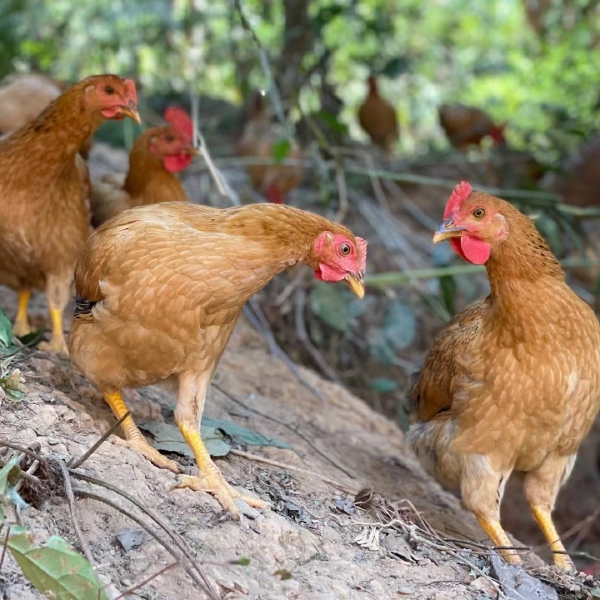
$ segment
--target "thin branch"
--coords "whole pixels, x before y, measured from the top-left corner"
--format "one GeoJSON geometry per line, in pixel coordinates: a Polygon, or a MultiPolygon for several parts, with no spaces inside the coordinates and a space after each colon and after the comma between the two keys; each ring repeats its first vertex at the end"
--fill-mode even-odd
{"type": "Polygon", "coordinates": [[[244,458],[248,460],[259,462],[284,470],[290,470],[299,472],[310,476],[319,478],[322,481],[331,485],[350,495],[354,495],[358,492],[356,489],[352,489],[336,481],[326,477],[320,473],[299,467],[283,463],[254,454],[239,450],[231,449],[230,453],[244,458]]]}
{"type": "Polygon", "coordinates": [[[88,561],[96,571],[97,566],[88,543],[84,536],[80,526],[76,511],[75,500],[71,483],[70,474],[66,465],[63,460],[57,459],[56,461],[62,473],[65,493],[68,501],[73,527],[78,538],[81,549],[88,561]]]}
{"type": "Polygon", "coordinates": [[[49,462],[40,455],[35,452],[16,444],[11,443],[4,440],[0,439],[0,447],[4,446],[23,453],[27,455],[36,460],[38,460],[43,463],[47,466],[49,462]]]}
{"type": "Polygon", "coordinates": [[[310,339],[306,327],[304,312],[306,300],[306,293],[304,289],[300,288],[295,291],[295,329],[297,337],[325,376],[332,381],[338,384],[342,384],[336,372],[327,362],[320,351],[314,345],[310,339]]]}
{"type": "Polygon", "coordinates": [[[98,439],[96,443],[78,459],[71,462],[68,466],[72,469],[77,469],[98,449],[119,426],[123,423],[125,419],[129,417],[131,413],[128,410],[115,424],[98,439]]]}
{"type": "Polygon", "coordinates": [[[292,432],[310,446],[310,448],[331,465],[343,473],[350,478],[355,480],[356,476],[351,473],[347,470],[336,463],[327,455],[317,448],[313,442],[307,437],[289,424],[249,406],[225,390],[215,383],[212,383],[211,386],[218,390],[222,394],[230,400],[247,410],[256,414],[266,419],[278,424],[292,432]]]}
{"type": "Polygon", "coordinates": [[[6,533],[3,544],[2,553],[0,556],[0,572],[1,572],[5,557],[10,533],[11,525],[9,524],[10,525],[6,525],[6,533]]]}
{"type": "Polygon", "coordinates": [[[144,580],[130,588],[118,596],[113,600],[120,600],[126,596],[131,594],[149,583],[156,578],[174,567],[179,565],[178,561],[168,565],[144,580]]]}
{"type": "Polygon", "coordinates": [[[126,509],[122,508],[115,502],[99,494],[78,488],[74,488],[73,492],[81,497],[95,500],[105,504],[124,515],[136,523],[151,535],[177,562],[181,564],[188,574],[203,592],[212,600],[221,600],[214,593],[208,584],[203,581],[197,575],[184,561],[184,557],[180,555],[168,544],[140,518],[126,509]]]}
{"type": "Polygon", "coordinates": [[[115,486],[109,483],[78,471],[70,470],[71,474],[76,478],[98,486],[103,487],[123,497],[152,519],[155,523],[165,531],[196,570],[199,576],[204,580],[206,585],[210,588],[210,584],[197,563],[192,553],[188,548],[182,537],[172,529],[160,515],[144,505],[134,497],[115,486]]]}

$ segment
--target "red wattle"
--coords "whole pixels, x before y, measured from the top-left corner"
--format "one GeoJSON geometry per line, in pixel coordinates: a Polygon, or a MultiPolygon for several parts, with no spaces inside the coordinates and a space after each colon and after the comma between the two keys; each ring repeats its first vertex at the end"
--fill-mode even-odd
{"type": "Polygon", "coordinates": [[[173,173],[183,170],[189,166],[193,159],[194,158],[190,155],[182,153],[177,155],[168,156],[163,159],[163,164],[166,170],[173,173]]]}
{"type": "Polygon", "coordinates": [[[461,238],[461,247],[465,258],[470,262],[477,265],[483,265],[488,261],[491,251],[491,247],[489,244],[478,238],[473,236],[463,235],[461,238]]]}

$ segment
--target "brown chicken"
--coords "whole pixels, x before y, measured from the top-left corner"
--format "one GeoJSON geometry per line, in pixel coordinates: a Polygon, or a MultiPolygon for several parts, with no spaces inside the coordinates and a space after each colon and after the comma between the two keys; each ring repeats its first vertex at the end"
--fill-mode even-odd
{"type": "Polygon", "coordinates": [[[489,115],[477,107],[456,104],[454,105],[441,105],[438,110],[439,122],[452,146],[460,150],[466,150],[473,145],[479,146],[485,137],[490,136],[495,144],[500,144],[505,141],[504,134],[505,125],[496,125],[489,115]]]}
{"type": "MultiPolygon", "coordinates": [[[[32,73],[26,74],[13,74],[6,77],[0,83],[0,135],[8,135],[30,123],[54,100],[66,90],[66,86],[48,76],[32,73]]],[[[92,142],[92,136],[84,140],[79,150],[82,157],[87,159],[92,142]]]]}
{"type": "MultiPolygon", "coordinates": [[[[238,154],[244,157],[262,159],[273,159],[275,144],[283,138],[283,132],[279,136],[269,116],[263,95],[258,92],[253,97],[247,119],[238,146],[238,154]]],[[[298,166],[274,164],[276,165],[247,165],[247,171],[252,187],[266,196],[269,202],[280,204],[284,204],[286,194],[299,185],[302,180],[302,169],[298,166]]],[[[291,140],[286,159],[293,160],[298,160],[302,158],[302,153],[295,140],[291,140]]]]}
{"type": "MultiPolygon", "coordinates": [[[[242,496],[228,485],[208,454],[200,437],[199,426],[210,381],[245,303],[277,274],[300,262],[306,263],[320,280],[331,282],[345,281],[358,296],[362,298],[367,243],[344,227],[319,216],[287,206],[259,203],[236,208],[218,209],[185,203],[163,203],[130,210],[109,221],[91,236],[78,263],[75,276],[78,302],[69,340],[72,361],[101,391],[118,419],[127,412],[120,391],[125,387],[139,387],[171,379],[179,383],[175,420],[198,461],[199,476],[184,476],[180,486],[213,493],[224,508],[235,514],[239,511],[234,499],[242,496]]],[[[178,466],[149,445],[129,416],[122,425],[128,443],[156,465],[179,473],[178,466]]],[[[243,497],[251,506],[264,507],[263,503],[251,498],[243,497]]]]}
{"type": "Polygon", "coordinates": [[[96,228],[109,219],[130,208],[162,202],[187,200],[186,192],[175,174],[187,168],[198,151],[192,146],[193,134],[192,123],[188,115],[177,109],[168,109],[165,114],[166,121],[175,121],[165,126],[147,129],[135,141],[130,152],[129,169],[127,175],[113,173],[104,176],[92,186],[91,200],[92,224],[96,228]]]}
{"type": "Polygon", "coordinates": [[[81,144],[106,119],[120,119],[129,116],[139,122],[136,93],[134,83],[113,75],[102,75],[84,79],[53,101],[36,120],[0,142],[0,282],[19,292],[19,306],[14,328],[16,335],[24,335],[30,331],[27,315],[27,304],[33,288],[45,290],[52,320],[52,341],[42,348],[66,354],[67,348],[62,325],[62,313],[68,301],[75,264],[89,234],[89,211],[85,195],[85,183],[82,178],[81,161],[76,155],[81,144]]]}
{"type": "MultiPolygon", "coordinates": [[[[486,265],[491,288],[491,295],[462,312],[442,330],[429,353],[412,394],[419,420],[409,431],[408,438],[427,470],[449,488],[460,489],[464,506],[473,512],[489,537],[499,547],[512,546],[500,523],[499,507],[507,480],[513,471],[523,472],[526,499],[554,554],[555,565],[569,571],[574,568],[550,517],[559,488],[564,484],[573,468],[579,446],[593,424],[600,402],[600,326],[594,312],[566,285],[562,269],[532,222],[509,203],[475,190],[464,182],[455,189],[446,207],[443,222],[434,237],[434,243],[448,239],[458,254],[469,262],[486,265]]],[[[509,562],[521,563],[514,549],[501,551],[509,562]]]]}
{"type": "Polygon", "coordinates": [[[396,111],[392,105],[379,94],[376,78],[371,75],[367,78],[368,89],[368,93],[358,112],[358,117],[359,123],[362,128],[369,136],[374,144],[379,147],[388,155],[392,153],[394,145],[399,141],[399,128],[396,111]]]}

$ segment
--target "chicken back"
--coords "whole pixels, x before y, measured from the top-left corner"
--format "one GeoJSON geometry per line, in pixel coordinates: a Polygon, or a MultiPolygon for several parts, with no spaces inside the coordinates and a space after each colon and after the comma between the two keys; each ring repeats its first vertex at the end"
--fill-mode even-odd
{"type": "Polygon", "coordinates": [[[467,150],[471,145],[479,146],[485,137],[490,136],[495,144],[503,144],[505,140],[504,133],[505,125],[496,125],[490,116],[482,110],[476,107],[459,104],[449,105],[445,104],[440,106],[438,110],[439,122],[452,146],[460,150],[467,150]]]}
{"type": "Polygon", "coordinates": [[[74,267],[89,232],[89,212],[85,195],[89,181],[84,161],[76,155],[81,145],[104,120],[130,117],[139,120],[134,82],[112,75],[100,75],[83,80],[53,101],[36,120],[0,142],[0,283],[20,292],[19,307],[14,328],[16,335],[24,335],[31,330],[27,318],[27,303],[33,288],[45,290],[50,310],[53,329],[51,342],[41,348],[66,354],[67,349],[62,326],[62,313],[69,299],[74,267]]]}
{"type": "MultiPolygon", "coordinates": [[[[366,242],[344,227],[319,216],[286,206],[271,204],[253,204],[239,208],[219,209],[185,203],[163,203],[129,210],[107,222],[90,237],[76,268],[77,309],[69,338],[69,346],[73,362],[102,392],[118,419],[127,413],[120,393],[123,387],[137,387],[172,379],[178,383],[178,398],[174,418],[196,458],[200,474],[195,477],[184,476],[180,486],[213,493],[224,508],[236,515],[239,510],[234,500],[242,495],[228,485],[210,458],[200,437],[199,425],[209,384],[244,304],[277,274],[302,261],[313,269],[317,278],[328,282],[345,281],[361,298],[364,294],[363,279],[366,257],[366,242]]],[[[161,455],[145,441],[129,416],[122,424],[128,444],[158,466],[179,472],[177,464],[161,455]]],[[[263,502],[244,496],[252,506],[263,507],[263,502]]]]}
{"type": "MultiPolygon", "coordinates": [[[[447,204],[443,222],[434,237],[434,243],[447,239],[460,256],[473,263],[486,265],[491,288],[491,295],[462,312],[442,330],[429,353],[411,395],[416,407],[417,422],[410,427],[408,438],[427,470],[447,488],[460,489],[464,505],[475,514],[480,524],[497,547],[512,546],[500,523],[500,506],[506,482],[513,471],[523,472],[526,499],[553,552],[556,565],[566,570],[574,569],[551,519],[556,496],[572,470],[579,446],[593,424],[600,402],[600,326],[594,312],[566,285],[562,269],[531,220],[507,202],[472,189],[466,182],[457,187],[447,204]]],[[[509,562],[520,563],[515,550],[501,550],[509,562]]]]}

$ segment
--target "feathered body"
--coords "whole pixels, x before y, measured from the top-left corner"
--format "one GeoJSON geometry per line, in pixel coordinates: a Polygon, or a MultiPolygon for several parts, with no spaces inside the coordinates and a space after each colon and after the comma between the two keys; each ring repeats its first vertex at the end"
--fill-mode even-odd
{"type": "MultiPolygon", "coordinates": [[[[213,492],[224,506],[234,513],[238,511],[233,500],[237,496],[228,486],[204,450],[197,429],[209,383],[245,303],[277,274],[299,262],[305,262],[325,281],[345,281],[361,296],[364,292],[362,284],[366,255],[366,243],[348,230],[321,217],[290,207],[271,204],[253,204],[239,208],[217,209],[184,203],[164,203],[130,210],[109,221],[91,236],[76,268],[75,280],[79,301],[69,340],[72,361],[102,390],[117,417],[124,415],[125,408],[119,393],[123,387],[138,387],[174,378],[180,389],[174,417],[197,458],[203,482],[187,480],[188,487],[213,492]]],[[[148,446],[132,421],[126,420],[124,427],[127,439],[155,464],[178,472],[177,466],[148,446]]]]}
{"type": "Polygon", "coordinates": [[[445,104],[440,106],[438,110],[439,122],[452,146],[463,151],[474,145],[479,146],[485,137],[490,136],[496,145],[504,142],[504,125],[496,125],[490,116],[480,108],[459,104],[445,104]]]}
{"type": "MultiPolygon", "coordinates": [[[[265,100],[261,93],[256,93],[253,97],[246,122],[238,146],[239,156],[262,159],[273,159],[274,145],[283,138],[283,132],[279,135],[277,129],[272,122],[265,105],[265,100]]],[[[247,165],[247,171],[252,187],[266,196],[270,203],[284,204],[286,195],[301,183],[303,175],[301,168],[296,166],[268,164],[264,165],[247,165]]],[[[302,153],[296,141],[291,139],[286,159],[297,160],[302,157],[302,153]]]]}
{"type": "Polygon", "coordinates": [[[391,154],[394,146],[399,141],[399,128],[396,111],[392,105],[384,98],[379,93],[376,79],[371,75],[367,81],[369,90],[367,95],[358,112],[358,117],[359,123],[362,128],[369,136],[374,144],[379,147],[387,154],[391,154]]]}
{"type": "MultiPolygon", "coordinates": [[[[0,283],[27,295],[33,289],[45,290],[51,310],[62,312],[68,301],[74,266],[89,233],[89,212],[86,195],[89,190],[89,178],[85,164],[77,154],[82,142],[108,117],[102,114],[105,105],[98,95],[96,88],[106,85],[123,88],[128,83],[116,76],[97,76],[84,80],[60,96],[48,106],[36,120],[0,142],[0,283]]],[[[52,318],[55,326],[52,350],[66,351],[63,333],[57,331],[56,312],[52,318]]],[[[27,327],[26,313],[17,318],[19,334],[26,333],[27,327]]],[[[135,101],[135,87],[131,95],[135,101]]]]}
{"type": "MultiPolygon", "coordinates": [[[[479,192],[463,193],[462,201],[450,200],[443,225],[436,235],[438,240],[451,238],[452,245],[463,258],[486,266],[491,286],[491,295],[455,317],[440,333],[427,357],[412,394],[419,422],[410,428],[409,439],[427,469],[447,487],[461,490],[464,505],[474,512],[496,545],[509,545],[499,525],[499,506],[507,479],[513,470],[525,473],[525,493],[534,514],[550,540],[556,534],[549,516],[559,489],[571,472],[579,445],[589,431],[600,406],[600,326],[593,310],[567,286],[560,266],[530,219],[507,202],[479,192]]],[[[557,554],[556,563],[565,568],[573,568],[568,556],[557,554]]]]}

